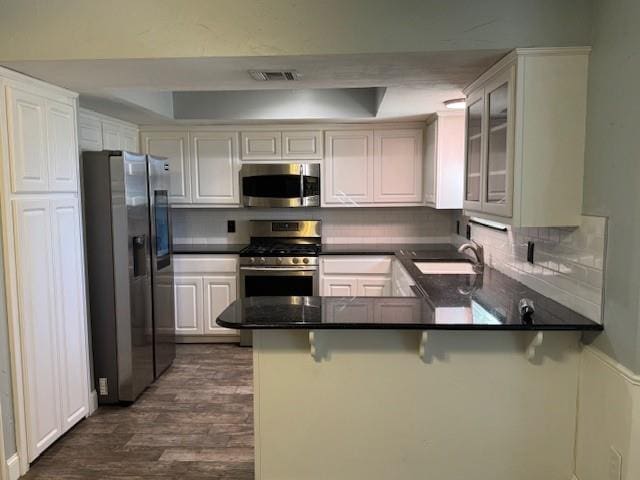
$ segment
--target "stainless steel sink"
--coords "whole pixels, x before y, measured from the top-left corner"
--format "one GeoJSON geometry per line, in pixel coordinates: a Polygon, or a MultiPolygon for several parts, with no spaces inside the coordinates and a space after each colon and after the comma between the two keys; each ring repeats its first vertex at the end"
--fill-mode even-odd
{"type": "Polygon", "coordinates": [[[464,261],[453,262],[449,261],[414,261],[415,266],[424,274],[475,274],[476,272],[472,263],[464,261]]]}

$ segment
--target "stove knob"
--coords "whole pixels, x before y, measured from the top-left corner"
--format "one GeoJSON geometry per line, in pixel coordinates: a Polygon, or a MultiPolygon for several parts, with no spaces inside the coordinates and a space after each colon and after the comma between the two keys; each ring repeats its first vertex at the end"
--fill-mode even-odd
{"type": "Polygon", "coordinates": [[[308,264],[309,263],[309,259],[308,258],[304,258],[303,261],[304,264],[308,264]]]}
{"type": "Polygon", "coordinates": [[[281,265],[283,262],[282,258],[277,258],[276,260],[276,264],[281,265]]]}
{"type": "Polygon", "coordinates": [[[295,264],[298,264],[300,260],[298,259],[300,258],[293,258],[292,262],[295,264]]]}
{"type": "Polygon", "coordinates": [[[266,263],[266,259],[263,257],[261,257],[259,261],[261,264],[265,264],[266,263]]]}
{"type": "Polygon", "coordinates": [[[250,263],[253,264],[255,263],[256,259],[253,257],[250,258],[250,263]]]}

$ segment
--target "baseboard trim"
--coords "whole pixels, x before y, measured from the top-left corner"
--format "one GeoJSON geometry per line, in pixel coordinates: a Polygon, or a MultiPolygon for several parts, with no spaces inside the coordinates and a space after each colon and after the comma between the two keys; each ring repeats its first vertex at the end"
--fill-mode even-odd
{"type": "Polygon", "coordinates": [[[640,374],[635,373],[600,350],[592,346],[585,346],[585,351],[599,360],[616,373],[624,378],[627,382],[640,387],[640,374]]]}
{"type": "Polygon", "coordinates": [[[20,466],[19,457],[17,453],[10,457],[7,461],[7,480],[18,480],[20,477],[20,466]]]}
{"type": "Polygon", "coordinates": [[[239,343],[240,339],[239,335],[230,334],[226,335],[213,335],[209,336],[199,335],[201,336],[196,335],[190,336],[192,335],[177,336],[175,340],[176,344],[198,344],[196,343],[204,344],[227,343],[239,343]]]}
{"type": "Polygon", "coordinates": [[[89,399],[89,416],[93,415],[98,408],[98,397],[97,392],[95,389],[90,392],[89,399]]]}

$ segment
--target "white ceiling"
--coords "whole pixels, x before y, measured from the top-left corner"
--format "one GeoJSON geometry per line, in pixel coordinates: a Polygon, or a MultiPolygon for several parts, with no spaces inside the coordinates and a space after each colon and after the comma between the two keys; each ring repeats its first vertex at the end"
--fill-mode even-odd
{"type": "MultiPolygon", "coordinates": [[[[443,101],[462,96],[461,90],[505,54],[505,50],[468,51],[388,54],[248,57],[106,60],[26,61],[3,62],[4,66],[81,93],[81,104],[98,111],[140,124],[177,123],[171,116],[171,108],[167,108],[166,101],[172,91],[203,91],[369,87],[387,87],[375,120],[422,118],[444,108],[443,101]],[[266,70],[297,70],[302,77],[298,82],[257,82],[246,73],[249,69],[266,70]]],[[[255,121],[261,121],[260,115],[256,113],[255,121]]]]}

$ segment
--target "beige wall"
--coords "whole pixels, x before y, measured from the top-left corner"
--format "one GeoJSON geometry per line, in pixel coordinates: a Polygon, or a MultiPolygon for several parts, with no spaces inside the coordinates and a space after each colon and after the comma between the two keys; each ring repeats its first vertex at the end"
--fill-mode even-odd
{"type": "Polygon", "coordinates": [[[597,349],[588,348],[583,352],[581,367],[576,450],[576,475],[579,480],[600,480],[609,478],[611,447],[622,456],[622,480],[637,480],[640,476],[640,377],[603,354],[597,349]]]}
{"type": "Polygon", "coordinates": [[[511,48],[515,46],[552,46],[584,44],[588,42],[590,0],[453,0],[445,2],[436,0],[236,0],[0,0],[0,59],[5,60],[229,56],[374,53],[404,51],[436,51],[511,48]]]}
{"type": "Polygon", "coordinates": [[[594,3],[593,50],[590,63],[584,196],[584,210],[586,214],[609,216],[609,230],[605,274],[604,318],[605,332],[595,341],[598,347],[635,372],[640,372],[640,247],[640,136],[638,132],[638,119],[640,115],[640,97],[637,92],[640,85],[640,3],[636,0],[599,0],[594,3]]]}

